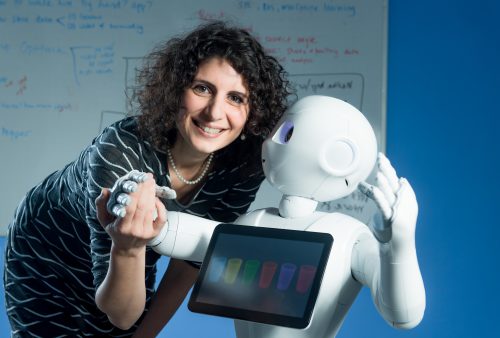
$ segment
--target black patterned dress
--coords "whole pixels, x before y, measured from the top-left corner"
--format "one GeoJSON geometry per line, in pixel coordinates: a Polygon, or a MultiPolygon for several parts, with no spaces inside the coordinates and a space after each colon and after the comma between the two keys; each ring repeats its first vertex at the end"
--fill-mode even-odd
{"type": "MultiPolygon", "coordinates": [[[[96,307],[94,299],[95,291],[106,275],[110,256],[111,240],[97,220],[94,202],[103,187],[111,187],[117,178],[134,169],[154,174],[158,185],[170,186],[168,172],[166,154],[155,150],[152,145],[139,138],[135,118],[129,117],[110,126],[85,149],[76,160],[61,170],[53,173],[38,185],[29,191],[18,207],[9,228],[5,251],[4,281],[6,308],[14,337],[113,337],[129,337],[137,326],[125,331],[116,328],[108,321],[107,316],[96,307]]],[[[167,209],[181,211],[222,222],[230,222],[248,210],[264,177],[262,171],[251,174],[242,174],[244,163],[236,167],[216,169],[209,173],[203,186],[187,206],[174,201],[167,201],[167,209]]],[[[156,263],[160,256],[148,247],[146,255],[146,268],[147,308],[153,295],[156,277],[156,263]]]]}

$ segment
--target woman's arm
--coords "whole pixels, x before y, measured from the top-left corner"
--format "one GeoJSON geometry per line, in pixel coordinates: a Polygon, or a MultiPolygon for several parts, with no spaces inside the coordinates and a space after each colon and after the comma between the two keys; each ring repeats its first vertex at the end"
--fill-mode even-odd
{"type": "Polygon", "coordinates": [[[96,291],[95,300],[97,307],[107,315],[111,323],[120,328],[128,328],[135,324],[143,313],[146,301],[149,297],[149,289],[153,287],[153,282],[148,271],[153,268],[146,264],[146,243],[154,237],[166,218],[164,206],[155,196],[156,185],[152,177],[139,185],[138,189],[130,194],[132,201],[126,208],[126,216],[117,218],[107,213],[106,204],[109,197],[109,189],[121,178],[133,170],[156,172],[162,171],[154,164],[158,162],[154,152],[140,139],[135,131],[135,122],[133,118],[127,118],[109,127],[98,136],[84,154],[87,158],[82,164],[81,173],[84,196],[86,200],[85,218],[90,230],[90,252],[92,259],[92,272],[96,291]],[[153,224],[154,213],[157,209],[159,217],[153,224]]]}
{"type": "Polygon", "coordinates": [[[95,299],[97,307],[106,314],[111,323],[117,327],[124,330],[129,329],[137,320],[143,312],[145,306],[146,292],[144,283],[145,275],[145,262],[144,251],[135,255],[128,255],[117,250],[112,246],[111,255],[108,272],[105,278],[97,290],[95,299]]]}
{"type": "Polygon", "coordinates": [[[156,337],[157,335],[168,322],[182,303],[190,289],[194,283],[198,275],[199,270],[193,267],[184,261],[174,259],[170,259],[168,268],[164,275],[151,304],[150,308],[133,337],[141,338],[156,337]]]}
{"type": "Polygon", "coordinates": [[[107,314],[110,321],[116,326],[122,329],[129,329],[142,314],[144,310],[146,297],[145,276],[145,259],[146,245],[149,240],[158,234],[159,230],[166,220],[166,211],[164,206],[155,196],[156,185],[150,173],[146,182],[137,185],[137,190],[130,194],[130,204],[126,206],[126,216],[113,219],[106,209],[106,203],[109,198],[109,190],[104,189],[102,194],[96,200],[97,216],[100,223],[112,239],[112,243],[108,269],[103,281],[98,288],[96,294],[96,304],[100,310],[107,314]]]}

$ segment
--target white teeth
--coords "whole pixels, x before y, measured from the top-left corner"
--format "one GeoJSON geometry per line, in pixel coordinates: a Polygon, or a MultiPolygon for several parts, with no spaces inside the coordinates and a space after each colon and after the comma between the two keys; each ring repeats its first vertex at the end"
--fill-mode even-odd
{"type": "Polygon", "coordinates": [[[213,134],[217,134],[220,133],[221,129],[212,128],[206,127],[202,127],[203,131],[207,133],[213,134]]]}

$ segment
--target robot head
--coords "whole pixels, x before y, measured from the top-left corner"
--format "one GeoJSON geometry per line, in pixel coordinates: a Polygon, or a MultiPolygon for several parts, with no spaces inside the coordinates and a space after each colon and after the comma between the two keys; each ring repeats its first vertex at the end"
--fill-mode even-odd
{"type": "Polygon", "coordinates": [[[354,107],[344,101],[325,96],[313,95],[301,99],[289,108],[263,145],[262,154],[263,168],[268,181],[285,195],[297,196],[322,202],[337,199],[348,195],[355,190],[360,182],[367,179],[375,164],[377,155],[377,141],[373,130],[370,124],[363,114],[354,107]]]}

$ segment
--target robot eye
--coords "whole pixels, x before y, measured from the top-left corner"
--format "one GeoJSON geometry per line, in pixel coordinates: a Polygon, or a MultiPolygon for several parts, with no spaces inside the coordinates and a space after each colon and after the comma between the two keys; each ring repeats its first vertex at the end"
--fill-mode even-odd
{"type": "Polygon", "coordinates": [[[285,121],[279,128],[278,130],[273,137],[273,141],[274,141],[280,144],[287,144],[290,140],[292,136],[294,128],[294,127],[293,123],[289,121],[285,121]]]}
{"type": "Polygon", "coordinates": [[[293,125],[287,132],[285,136],[284,141],[286,143],[288,143],[291,138],[293,133],[293,128],[294,130],[293,125]]]}

